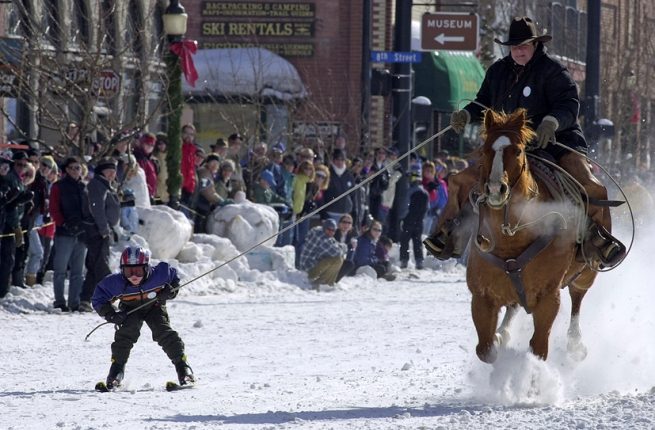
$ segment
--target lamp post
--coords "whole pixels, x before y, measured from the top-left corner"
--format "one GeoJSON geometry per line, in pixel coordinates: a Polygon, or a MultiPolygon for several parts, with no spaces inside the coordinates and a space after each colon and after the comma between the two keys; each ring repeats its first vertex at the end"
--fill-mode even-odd
{"type": "MultiPolygon", "coordinates": [[[[169,205],[174,208],[179,207],[182,179],[180,166],[181,162],[182,143],[181,138],[181,118],[183,101],[182,97],[181,70],[179,57],[168,49],[164,57],[168,82],[167,90],[168,110],[168,141],[166,161],[168,171],[167,188],[170,196],[169,205]]],[[[168,39],[169,49],[171,44],[181,41],[187,29],[187,15],[184,8],[178,0],[171,0],[163,15],[163,27],[168,39]]]]}

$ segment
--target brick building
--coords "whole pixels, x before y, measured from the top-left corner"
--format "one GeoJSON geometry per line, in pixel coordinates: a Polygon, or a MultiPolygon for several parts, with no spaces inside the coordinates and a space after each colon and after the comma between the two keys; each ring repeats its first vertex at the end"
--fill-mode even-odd
{"type": "MultiPolygon", "coordinates": [[[[201,49],[258,47],[267,49],[291,63],[301,78],[307,92],[306,98],[284,106],[283,118],[288,118],[288,129],[282,139],[295,144],[318,137],[322,138],[328,147],[338,133],[346,135],[350,149],[358,149],[362,125],[362,73],[364,0],[341,0],[325,1],[293,0],[279,1],[263,0],[239,2],[218,0],[188,1],[183,2],[189,16],[187,36],[197,40],[201,49]]],[[[230,117],[230,109],[240,112],[242,118],[252,118],[245,134],[258,134],[251,126],[259,117],[257,112],[243,113],[243,105],[238,109],[228,106],[231,100],[222,100],[226,103],[218,107],[192,106],[200,138],[208,142],[217,137],[223,137],[234,131],[237,120],[218,121],[225,128],[219,131],[212,119],[218,116],[230,117]]],[[[391,42],[391,0],[372,0],[372,49],[387,49],[391,42]]],[[[387,107],[383,97],[373,96],[371,112],[371,146],[384,144],[385,129],[389,133],[387,107]]],[[[268,136],[264,133],[259,138],[263,140],[278,140],[277,136],[268,136]]]]}

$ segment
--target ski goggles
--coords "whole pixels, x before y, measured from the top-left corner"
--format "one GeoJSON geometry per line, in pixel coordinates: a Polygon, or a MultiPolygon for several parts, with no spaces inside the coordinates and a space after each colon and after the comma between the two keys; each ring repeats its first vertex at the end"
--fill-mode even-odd
{"type": "Polygon", "coordinates": [[[123,275],[127,278],[134,277],[144,277],[146,273],[146,265],[133,265],[129,266],[124,266],[122,267],[122,271],[123,275]]]}

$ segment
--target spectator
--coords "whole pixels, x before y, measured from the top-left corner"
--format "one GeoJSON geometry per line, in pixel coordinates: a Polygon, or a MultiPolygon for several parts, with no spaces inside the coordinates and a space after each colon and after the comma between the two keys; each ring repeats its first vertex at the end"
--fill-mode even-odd
{"type": "Polygon", "coordinates": [[[39,238],[43,247],[43,258],[37,273],[37,284],[42,284],[44,275],[48,267],[52,267],[52,248],[55,232],[55,223],[51,218],[49,209],[50,203],[50,196],[52,184],[59,180],[59,169],[53,158],[49,156],[43,158],[45,159],[49,158],[52,163],[52,167],[47,177],[47,190],[45,194],[47,205],[43,219],[44,225],[38,230],[39,238]]]}
{"type": "Polygon", "coordinates": [[[387,280],[391,280],[388,272],[390,267],[376,255],[376,249],[377,243],[382,233],[382,225],[379,220],[374,220],[368,230],[358,238],[357,246],[355,250],[354,257],[355,270],[356,270],[364,266],[369,266],[373,268],[379,278],[390,278],[387,280]]]}
{"type": "Polygon", "coordinates": [[[158,179],[157,178],[159,167],[158,168],[157,158],[152,155],[156,144],[156,136],[152,133],[145,133],[138,139],[138,144],[134,149],[134,155],[139,165],[144,170],[149,197],[151,201],[154,202],[157,192],[158,179]]]}
{"type": "Polygon", "coordinates": [[[157,162],[158,171],[157,176],[157,184],[155,198],[156,204],[168,204],[169,200],[169,196],[167,184],[168,176],[168,169],[166,160],[167,148],[167,136],[163,133],[158,133],[156,136],[156,144],[153,153],[153,157],[157,162]]]}
{"type": "Polygon", "coordinates": [[[194,211],[194,233],[207,233],[206,229],[207,219],[213,210],[218,206],[225,204],[227,200],[220,196],[216,190],[215,181],[218,177],[220,160],[217,155],[212,153],[206,157],[204,164],[198,170],[198,179],[197,194],[195,198],[194,211]]]}
{"type": "Polygon", "coordinates": [[[353,227],[353,217],[349,214],[345,214],[340,219],[337,225],[337,229],[334,236],[337,241],[346,245],[347,247],[347,253],[338,277],[337,276],[337,281],[343,277],[349,275],[353,272],[355,267],[353,262],[354,252],[357,246],[357,234],[353,227]]]}
{"type": "MultiPolygon", "coordinates": [[[[433,227],[438,224],[438,217],[445,206],[447,202],[447,186],[445,180],[436,176],[436,166],[438,165],[431,161],[426,161],[423,165],[423,173],[422,184],[424,189],[428,192],[429,198],[429,203],[428,212],[424,221],[424,233],[431,234],[433,227]]],[[[445,164],[438,164],[443,171],[445,171],[445,164]]]]}
{"type": "Polygon", "coordinates": [[[309,161],[313,163],[315,162],[315,155],[314,151],[310,148],[306,147],[300,147],[297,152],[296,155],[296,159],[299,165],[304,161],[309,161]]]}
{"type": "Polygon", "coordinates": [[[236,192],[240,189],[237,187],[233,187],[234,183],[231,178],[235,170],[235,166],[233,161],[229,159],[222,161],[217,177],[215,185],[216,191],[219,196],[223,199],[232,199],[236,192]]]}
{"type": "Polygon", "coordinates": [[[339,134],[335,139],[334,144],[332,150],[336,149],[340,149],[343,153],[346,158],[348,158],[347,153],[347,145],[346,138],[343,134],[339,134]]]}
{"type": "Polygon", "coordinates": [[[388,179],[387,187],[382,192],[379,212],[381,217],[379,220],[381,221],[385,232],[389,232],[391,229],[391,223],[393,223],[393,213],[389,216],[396,200],[396,185],[398,181],[403,175],[400,164],[390,165],[396,160],[399,152],[395,148],[388,151],[387,165],[388,179]]]}
{"type": "Polygon", "coordinates": [[[254,202],[260,204],[271,205],[276,203],[286,205],[286,199],[274,192],[277,185],[272,172],[268,170],[262,170],[260,174],[257,182],[254,187],[254,202]]]}
{"type": "Polygon", "coordinates": [[[31,223],[34,228],[29,229],[29,238],[28,257],[25,269],[25,282],[27,286],[32,286],[36,284],[39,270],[44,260],[44,247],[40,237],[39,231],[43,225],[50,221],[48,205],[49,199],[50,184],[48,178],[55,164],[54,159],[50,156],[43,156],[40,161],[38,171],[35,176],[35,179],[29,187],[34,194],[33,203],[35,204],[29,214],[32,219],[31,223]]]}
{"type": "MultiPolygon", "coordinates": [[[[306,160],[299,164],[293,183],[292,204],[293,215],[299,220],[316,209],[314,200],[314,196],[318,189],[314,182],[315,174],[315,168],[312,161],[306,160]]],[[[295,264],[297,268],[299,267],[300,257],[305,241],[306,236],[309,230],[310,222],[308,218],[297,223],[294,234],[295,260],[295,264]]]]}
{"type": "Polygon", "coordinates": [[[180,203],[188,207],[192,207],[192,200],[196,186],[196,150],[197,148],[195,142],[196,128],[191,124],[187,124],[182,127],[182,146],[181,163],[180,167],[182,176],[182,185],[180,203]]]}
{"type": "Polygon", "coordinates": [[[90,212],[93,222],[89,223],[86,231],[87,239],[87,252],[85,264],[87,270],[80,297],[79,312],[92,312],[91,300],[95,286],[106,276],[112,272],[109,267],[110,245],[114,238],[115,228],[119,225],[121,211],[120,200],[115,185],[117,163],[115,159],[107,158],[99,161],[94,171],[94,177],[87,186],[90,212]]]}
{"type": "Polygon", "coordinates": [[[0,283],[0,298],[4,297],[9,291],[11,278],[15,263],[16,249],[22,245],[23,241],[23,235],[20,223],[24,210],[25,204],[31,201],[33,196],[32,191],[26,191],[22,178],[27,168],[28,162],[26,153],[22,151],[13,152],[11,167],[3,178],[5,184],[4,227],[2,231],[3,236],[0,242],[0,283]]]}
{"type": "Polygon", "coordinates": [[[385,236],[381,236],[376,244],[375,253],[379,263],[384,265],[386,274],[382,277],[389,281],[395,280],[396,276],[391,273],[390,253],[393,247],[393,243],[391,239],[385,236]]]}
{"type": "Polygon", "coordinates": [[[387,215],[382,213],[382,193],[389,187],[389,172],[386,168],[385,164],[387,155],[386,149],[381,147],[376,149],[374,161],[368,172],[369,177],[383,169],[385,170],[369,183],[369,210],[374,219],[381,220],[383,223],[387,215]]]}
{"type": "Polygon", "coordinates": [[[210,148],[212,152],[218,156],[220,161],[222,162],[226,159],[228,151],[228,146],[224,139],[222,138],[218,138],[214,144],[210,145],[210,148]]]}
{"type": "Polygon", "coordinates": [[[423,220],[427,212],[429,197],[427,191],[423,188],[421,168],[419,165],[412,165],[410,173],[409,204],[404,213],[401,212],[400,217],[402,221],[400,241],[400,258],[401,268],[407,268],[409,257],[409,242],[412,241],[412,245],[415,263],[415,268],[419,270],[423,269],[423,248],[421,236],[423,232],[423,220]]]}
{"type": "Polygon", "coordinates": [[[353,210],[353,203],[351,194],[344,196],[342,195],[352,189],[355,184],[355,180],[352,174],[347,168],[344,153],[339,149],[335,149],[332,155],[332,161],[329,168],[330,175],[328,185],[324,195],[324,204],[330,204],[323,211],[323,218],[331,218],[337,221],[345,214],[350,214],[353,210]]]}
{"type": "Polygon", "coordinates": [[[360,229],[364,225],[369,214],[369,184],[359,185],[367,178],[363,173],[363,159],[359,157],[355,157],[352,161],[350,170],[358,187],[352,194],[353,206],[353,213],[354,224],[353,226],[356,233],[359,233],[360,229]]]}
{"type": "Polygon", "coordinates": [[[54,244],[54,273],[53,284],[55,300],[54,307],[63,311],[75,311],[79,309],[83,277],[84,264],[87,251],[85,240],[84,223],[90,221],[89,207],[85,185],[81,180],[82,165],[78,157],[72,156],[65,159],[62,168],[64,172],[63,178],[52,185],[50,196],[50,214],[56,225],[54,244]],[[67,273],[70,273],[67,303],[64,294],[65,287],[64,283],[67,273]]]}
{"type": "Polygon", "coordinates": [[[30,188],[35,179],[36,174],[36,170],[33,164],[29,160],[23,172],[21,179],[27,193],[31,193],[32,199],[24,204],[22,216],[19,223],[22,240],[16,242],[15,261],[11,276],[12,284],[21,288],[25,288],[25,267],[28,254],[30,233],[34,224],[34,218],[31,214],[34,206],[34,196],[33,192],[30,188]]]}
{"type": "Polygon", "coordinates": [[[347,251],[347,245],[337,242],[334,236],[337,226],[335,221],[331,219],[327,219],[323,221],[322,226],[318,226],[311,229],[307,235],[300,259],[300,269],[306,271],[313,288],[318,290],[320,285],[324,284],[332,286],[336,282],[347,251]]]}
{"type": "Polygon", "coordinates": [[[231,180],[233,180],[233,192],[235,193],[240,190],[246,192],[246,188],[243,173],[241,162],[241,155],[242,139],[240,133],[234,133],[228,137],[228,148],[227,159],[232,160],[234,164],[234,171],[231,180]]]}

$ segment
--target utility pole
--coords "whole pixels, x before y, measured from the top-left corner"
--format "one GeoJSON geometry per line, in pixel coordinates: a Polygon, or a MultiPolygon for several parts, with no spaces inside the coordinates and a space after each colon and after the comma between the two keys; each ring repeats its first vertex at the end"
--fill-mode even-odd
{"type": "Polygon", "coordinates": [[[587,42],[586,65],[585,90],[585,129],[587,136],[593,140],[595,146],[599,133],[596,126],[599,116],[600,94],[600,24],[601,0],[588,0],[587,13],[587,42]]]}
{"type": "Polygon", "coordinates": [[[371,74],[372,76],[371,63],[371,0],[363,0],[363,14],[362,57],[362,91],[361,114],[361,124],[360,153],[370,148],[370,118],[371,96],[371,74]]]}
{"type": "MultiPolygon", "coordinates": [[[[393,99],[393,114],[395,123],[393,130],[393,139],[401,155],[405,153],[410,149],[411,129],[411,98],[412,94],[411,63],[395,63],[393,68],[394,72],[393,99]]],[[[411,20],[412,0],[397,0],[395,14],[396,18],[393,45],[394,51],[406,52],[411,51],[411,20]]],[[[403,169],[407,170],[408,162],[403,162],[403,169]]]]}
{"type": "MultiPolygon", "coordinates": [[[[394,63],[393,108],[394,123],[393,132],[393,141],[401,156],[409,151],[411,139],[411,104],[412,90],[411,63],[394,63]]],[[[411,22],[412,0],[396,0],[395,16],[396,16],[393,47],[395,52],[406,52],[411,51],[411,22]]],[[[398,208],[403,207],[408,204],[409,198],[408,193],[409,185],[407,176],[403,174],[396,184],[394,203],[387,219],[387,234],[394,242],[398,242],[401,234],[398,208]]],[[[400,167],[403,173],[409,172],[409,156],[403,160],[400,167]]]]}

